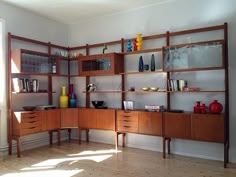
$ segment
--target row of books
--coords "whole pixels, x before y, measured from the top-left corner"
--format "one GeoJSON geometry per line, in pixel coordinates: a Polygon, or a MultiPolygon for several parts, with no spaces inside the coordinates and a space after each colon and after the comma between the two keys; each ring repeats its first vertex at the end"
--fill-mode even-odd
{"type": "Polygon", "coordinates": [[[29,80],[31,79],[23,78],[12,78],[12,84],[13,92],[38,92],[39,90],[39,80],[35,79],[29,80]]]}
{"type": "Polygon", "coordinates": [[[168,84],[167,88],[168,86],[168,91],[185,91],[185,88],[187,88],[187,81],[185,80],[180,80],[168,79],[167,86],[168,84]]]}

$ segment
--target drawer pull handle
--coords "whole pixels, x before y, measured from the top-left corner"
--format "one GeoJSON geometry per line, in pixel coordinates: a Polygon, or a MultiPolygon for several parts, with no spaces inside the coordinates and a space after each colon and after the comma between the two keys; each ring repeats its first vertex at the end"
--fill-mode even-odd
{"type": "Polygon", "coordinates": [[[33,117],[29,117],[30,119],[35,118],[35,116],[31,116],[33,117]]]}
{"type": "Polygon", "coordinates": [[[35,123],[37,121],[31,121],[28,123],[35,123]]]}
{"type": "Polygon", "coordinates": [[[37,127],[29,127],[29,129],[35,129],[37,127]]]}
{"type": "Polygon", "coordinates": [[[124,115],[124,117],[129,117],[131,116],[124,115]]]}
{"type": "Polygon", "coordinates": [[[130,128],[130,126],[123,126],[126,128],[130,128]]]}
{"type": "Polygon", "coordinates": [[[122,120],[125,122],[130,122],[130,120],[122,120]]]}

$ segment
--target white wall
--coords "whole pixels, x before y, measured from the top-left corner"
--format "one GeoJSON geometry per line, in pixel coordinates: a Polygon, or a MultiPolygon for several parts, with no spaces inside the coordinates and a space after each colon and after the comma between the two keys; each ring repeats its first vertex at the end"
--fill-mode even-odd
{"type": "MultiPolygon", "coordinates": [[[[117,40],[123,38],[129,38],[134,37],[138,33],[142,33],[144,36],[154,34],[162,33],[166,31],[174,31],[209,26],[219,25],[227,22],[229,27],[228,31],[229,37],[229,65],[230,87],[230,161],[236,162],[236,139],[234,138],[236,135],[236,130],[234,127],[236,124],[236,114],[233,110],[236,103],[236,95],[234,92],[236,85],[232,77],[236,74],[236,61],[234,60],[236,56],[236,42],[234,33],[236,30],[236,4],[235,0],[173,0],[166,3],[117,14],[82,21],[69,26],[69,46],[75,46],[117,40]]],[[[223,146],[219,144],[199,142],[180,140],[174,140],[172,143],[172,150],[174,153],[213,159],[223,159],[223,146]]],[[[140,135],[135,135],[133,134],[128,136],[128,145],[136,147],[161,151],[161,139],[157,137],[153,137],[140,135]]],[[[93,131],[91,134],[91,139],[95,141],[112,142],[112,136],[99,131],[93,131]]],[[[79,78],[72,81],[84,88],[84,79],[79,78]]],[[[81,100],[84,101],[84,96],[80,94],[81,100]]]]}
{"type": "MultiPolygon", "coordinates": [[[[59,45],[66,46],[68,45],[68,29],[66,25],[53,21],[18,8],[16,8],[7,4],[0,2],[0,18],[4,19],[5,23],[5,29],[6,35],[5,33],[6,45],[7,43],[7,32],[11,32],[12,34],[20,36],[34,39],[39,40],[46,42],[51,42],[59,45]]],[[[0,115],[0,153],[6,151],[7,149],[7,110],[6,106],[1,106],[0,115]]],[[[41,139],[48,138],[48,134],[43,134],[39,136],[41,139]]],[[[31,144],[39,144],[32,141],[33,138],[27,137],[27,141],[31,141],[31,144]]],[[[44,142],[48,145],[47,141],[44,142]]],[[[7,57],[5,57],[5,58],[7,62],[7,57]]],[[[24,141],[21,143],[24,144],[24,141]]]]}

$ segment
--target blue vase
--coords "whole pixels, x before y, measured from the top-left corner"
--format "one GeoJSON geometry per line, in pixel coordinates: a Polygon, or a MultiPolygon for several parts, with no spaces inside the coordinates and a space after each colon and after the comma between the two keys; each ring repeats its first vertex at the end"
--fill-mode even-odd
{"type": "Polygon", "coordinates": [[[75,108],[76,106],[76,101],[74,93],[71,93],[71,97],[69,101],[69,107],[71,108],[75,108]]]}
{"type": "Polygon", "coordinates": [[[142,56],[140,56],[139,59],[139,72],[143,72],[144,70],[144,65],[142,56]]]}
{"type": "Polygon", "coordinates": [[[155,71],[155,59],[154,54],[152,54],[151,59],[151,71],[155,71]]]}

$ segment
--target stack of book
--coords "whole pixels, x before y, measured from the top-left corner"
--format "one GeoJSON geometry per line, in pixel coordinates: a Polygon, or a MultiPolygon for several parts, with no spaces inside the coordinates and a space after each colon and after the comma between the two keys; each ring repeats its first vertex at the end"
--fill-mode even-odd
{"type": "Polygon", "coordinates": [[[39,88],[39,81],[36,79],[32,79],[32,80],[25,78],[12,78],[13,93],[14,92],[38,92],[39,88]]]}
{"type": "Polygon", "coordinates": [[[168,91],[185,91],[185,88],[187,88],[187,81],[185,80],[180,80],[168,79],[168,91]]]}

